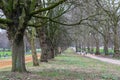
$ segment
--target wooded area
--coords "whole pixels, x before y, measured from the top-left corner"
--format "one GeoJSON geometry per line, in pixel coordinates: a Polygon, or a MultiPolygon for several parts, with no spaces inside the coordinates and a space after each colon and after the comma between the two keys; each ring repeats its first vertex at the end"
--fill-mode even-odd
{"type": "MultiPolygon", "coordinates": [[[[92,1],[86,0],[0,0],[0,28],[6,30],[6,32],[9,42],[8,42],[6,38],[4,38],[0,41],[5,41],[7,46],[7,47],[4,48],[10,48],[12,52],[12,72],[27,72],[25,62],[25,43],[29,43],[31,49],[33,61],[33,66],[39,66],[39,62],[43,62],[47,62],[52,59],[53,59],[59,54],[60,54],[69,47],[74,47],[76,48],[76,52],[81,52],[85,51],[87,53],[91,53],[91,54],[95,53],[95,55],[113,55],[113,57],[120,57],[120,26],[119,28],[120,24],[119,22],[120,18],[120,1],[118,0],[90,0],[92,1]],[[37,56],[36,48],[36,44],[40,46],[41,52],[41,56],[40,61],[39,60],[37,56]],[[102,47],[103,51],[101,53],[101,49],[102,47]]],[[[0,33],[0,37],[3,36],[0,33]]]]}

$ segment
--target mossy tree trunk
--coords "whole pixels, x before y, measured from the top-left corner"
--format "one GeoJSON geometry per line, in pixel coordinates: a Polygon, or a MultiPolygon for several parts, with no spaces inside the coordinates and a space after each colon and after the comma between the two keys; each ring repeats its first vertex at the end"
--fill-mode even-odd
{"type": "MultiPolygon", "coordinates": [[[[29,43],[30,43],[32,54],[33,66],[39,66],[39,62],[36,50],[35,43],[35,32],[36,34],[35,28],[31,28],[31,33],[29,33],[29,31],[25,33],[26,36],[29,43]]],[[[29,30],[29,29],[28,28],[28,30],[29,30]]]]}
{"type": "MultiPolygon", "coordinates": [[[[23,15],[20,17],[19,18],[20,14],[17,14],[16,13],[11,15],[14,15],[13,19],[14,17],[14,23],[10,24],[7,25],[9,26],[7,30],[9,41],[10,39],[12,50],[12,71],[15,72],[28,72],[26,71],[25,62],[25,55],[24,42],[23,38],[25,30],[27,26],[27,23],[30,18],[26,17],[23,16],[23,15]]],[[[15,11],[20,12],[18,10],[15,11]]]]}
{"type": "Polygon", "coordinates": [[[11,43],[12,53],[12,72],[28,72],[26,71],[25,62],[25,53],[24,55],[25,51],[24,46],[24,42],[23,38],[25,29],[26,27],[26,23],[20,24],[16,24],[18,23],[14,24],[10,24],[8,30],[7,29],[8,37],[11,43]],[[20,28],[16,30],[17,27],[21,27],[23,28],[20,28]],[[23,25],[24,27],[22,27],[23,25]]]}
{"type": "Polygon", "coordinates": [[[116,25],[114,28],[114,57],[120,57],[119,44],[119,40],[118,33],[117,29],[118,29],[116,25]]]}
{"type": "Polygon", "coordinates": [[[36,1],[38,0],[0,0],[0,8],[5,16],[6,18],[3,19],[1,16],[0,21],[0,23],[5,24],[6,27],[4,28],[6,29],[8,33],[8,37],[11,43],[12,47],[12,71],[15,72],[26,72],[25,64],[24,47],[24,43],[23,39],[24,33],[25,30],[28,25],[28,23],[35,14],[39,14],[39,13],[47,11],[52,9],[66,1],[68,0],[61,0],[57,2],[54,4],[47,6],[49,7],[42,8],[36,5],[40,4],[38,2],[42,0],[36,1]],[[36,8],[37,6],[37,10],[36,8]],[[37,3],[39,4],[36,4],[37,3]]]}
{"type": "Polygon", "coordinates": [[[45,31],[45,27],[41,27],[40,29],[36,29],[37,33],[38,33],[39,39],[41,50],[41,56],[40,61],[43,62],[48,62],[48,51],[47,40],[45,31]]]}
{"type": "Polygon", "coordinates": [[[23,36],[21,36],[21,40],[20,38],[17,39],[12,41],[12,71],[14,72],[18,71],[16,72],[26,72],[25,61],[24,49],[24,45],[23,36]],[[15,40],[20,40],[20,41],[19,42],[15,40]]]}
{"type": "Polygon", "coordinates": [[[39,63],[36,50],[35,43],[34,34],[32,34],[31,39],[31,46],[32,56],[33,62],[33,66],[39,66],[39,63]]]}

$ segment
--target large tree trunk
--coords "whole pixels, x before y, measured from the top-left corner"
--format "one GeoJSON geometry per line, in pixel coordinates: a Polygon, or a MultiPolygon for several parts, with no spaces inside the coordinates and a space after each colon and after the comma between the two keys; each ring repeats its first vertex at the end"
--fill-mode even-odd
{"type": "Polygon", "coordinates": [[[24,37],[24,32],[26,27],[26,23],[22,24],[23,23],[19,24],[17,23],[19,23],[16,19],[16,24],[12,24],[8,25],[9,27],[7,31],[8,31],[8,37],[11,43],[12,53],[12,72],[27,72],[25,65],[25,55],[24,42],[23,35],[24,37]],[[19,27],[19,29],[15,29],[18,28],[19,27]],[[23,26],[25,27],[22,27],[23,26]]]}
{"type": "Polygon", "coordinates": [[[12,71],[15,72],[26,72],[25,61],[24,48],[24,46],[23,35],[20,40],[18,38],[19,42],[19,44],[17,40],[12,40],[12,71]]]}
{"type": "Polygon", "coordinates": [[[13,19],[15,20],[14,23],[14,24],[7,25],[10,27],[7,29],[8,33],[8,37],[11,43],[12,51],[12,71],[15,72],[28,72],[26,71],[25,62],[25,55],[24,42],[23,38],[25,29],[26,29],[27,25],[28,20],[27,22],[28,19],[25,19],[25,22],[21,22],[22,20],[19,21],[18,19],[13,19]]]}
{"type": "Polygon", "coordinates": [[[46,40],[45,27],[41,27],[40,29],[36,29],[37,33],[38,33],[39,39],[41,50],[41,56],[40,61],[43,62],[48,62],[48,55],[47,51],[48,53],[47,41],[46,40]]]}

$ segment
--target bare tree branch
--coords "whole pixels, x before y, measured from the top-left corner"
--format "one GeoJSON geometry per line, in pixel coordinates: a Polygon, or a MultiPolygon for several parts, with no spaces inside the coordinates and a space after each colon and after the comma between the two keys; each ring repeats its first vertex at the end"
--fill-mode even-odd
{"type": "Polygon", "coordinates": [[[68,0],[60,0],[60,1],[48,7],[40,9],[37,10],[32,12],[30,15],[32,16],[41,12],[42,12],[52,9],[66,1],[68,0]]]}
{"type": "Polygon", "coordinates": [[[71,26],[79,25],[84,21],[88,20],[88,19],[96,16],[96,14],[89,16],[86,18],[78,20],[80,21],[76,23],[68,24],[64,23],[53,20],[55,18],[52,19],[48,17],[38,16],[34,16],[34,17],[43,19],[47,19],[51,21],[52,22],[60,24],[60,25],[71,26]]]}

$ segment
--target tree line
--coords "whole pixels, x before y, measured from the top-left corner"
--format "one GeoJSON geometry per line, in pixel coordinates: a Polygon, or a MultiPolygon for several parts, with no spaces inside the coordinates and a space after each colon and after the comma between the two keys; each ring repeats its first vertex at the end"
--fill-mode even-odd
{"type": "Polygon", "coordinates": [[[96,55],[100,55],[100,46],[104,46],[105,55],[108,55],[108,51],[109,47],[114,47],[114,57],[119,56],[119,13],[120,1],[114,0],[100,0],[102,1],[96,0],[91,0],[93,1],[85,0],[57,0],[59,1],[53,0],[1,0],[0,3],[0,13],[1,11],[0,17],[1,15],[0,22],[0,28],[7,30],[8,39],[9,39],[12,51],[12,71],[15,72],[26,72],[25,61],[24,41],[23,37],[25,36],[31,47],[33,60],[33,64],[34,66],[38,66],[39,64],[39,60],[38,60],[35,48],[35,41],[37,37],[39,40],[39,44],[41,48],[41,56],[40,61],[43,62],[48,62],[49,59],[53,59],[56,55],[63,51],[70,46],[76,45],[76,49],[83,48],[87,48],[89,52],[90,51],[93,51],[93,48],[96,47],[96,55]]]}
{"type": "Polygon", "coordinates": [[[55,53],[57,53],[57,49],[59,45],[57,41],[62,42],[60,36],[64,36],[61,31],[57,30],[59,29],[59,24],[58,26],[52,22],[50,24],[48,17],[55,18],[54,20],[58,21],[61,14],[62,16],[62,12],[64,12],[64,7],[60,7],[66,0],[62,0],[56,1],[52,0],[50,1],[48,0],[47,2],[44,0],[1,0],[0,3],[0,7],[2,15],[6,17],[5,18],[3,17],[0,18],[1,28],[7,30],[8,38],[10,42],[12,51],[12,71],[14,72],[18,71],[19,72],[25,72],[27,71],[25,65],[25,59],[24,52],[25,54],[24,47],[24,43],[23,39],[24,35],[27,36],[28,40],[30,43],[32,50],[32,54],[34,62],[34,65],[38,65],[38,61],[35,50],[33,49],[35,48],[34,44],[34,40],[35,36],[39,37],[40,45],[42,50],[41,61],[46,62],[48,61],[48,51],[49,53],[49,59],[54,58],[55,53]],[[56,6],[59,11],[62,11],[58,13],[60,14],[55,13],[56,14],[52,14],[53,11],[56,6]],[[53,25],[54,29],[50,27],[52,27],[53,25]],[[48,31],[50,30],[51,32],[48,31]],[[60,35],[57,34],[62,34],[60,35]],[[56,36],[56,40],[55,38],[56,36]]]}
{"type": "Polygon", "coordinates": [[[91,2],[87,0],[79,0],[75,2],[74,5],[77,6],[76,10],[73,12],[71,12],[71,16],[76,16],[76,18],[74,18],[72,22],[76,20],[83,20],[80,24],[73,28],[74,27],[68,28],[75,31],[71,33],[71,30],[70,33],[71,35],[74,39],[74,45],[76,45],[77,51],[79,48],[83,48],[83,49],[87,48],[87,51],[92,53],[95,48],[96,50],[95,54],[98,55],[100,55],[100,47],[103,46],[104,51],[105,55],[109,55],[109,50],[113,49],[114,51],[113,57],[119,57],[120,55],[120,51],[119,49],[120,45],[119,44],[120,40],[119,34],[120,27],[119,29],[120,9],[120,1],[114,0],[92,0],[91,2]]]}

